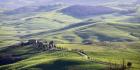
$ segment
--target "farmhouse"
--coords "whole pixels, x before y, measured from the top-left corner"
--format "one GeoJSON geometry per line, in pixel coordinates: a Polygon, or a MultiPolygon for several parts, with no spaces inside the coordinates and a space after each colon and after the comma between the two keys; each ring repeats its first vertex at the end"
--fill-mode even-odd
{"type": "Polygon", "coordinates": [[[28,42],[31,46],[32,44],[32,47],[34,47],[38,49],[47,50],[51,50],[56,48],[56,46],[54,42],[55,41],[46,42],[48,41],[42,40],[30,39],[32,40],[28,40],[27,44],[28,42]]]}

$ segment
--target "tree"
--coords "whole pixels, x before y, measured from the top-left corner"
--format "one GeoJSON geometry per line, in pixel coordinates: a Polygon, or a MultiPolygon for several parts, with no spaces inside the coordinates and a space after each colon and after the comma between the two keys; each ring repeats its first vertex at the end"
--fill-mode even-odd
{"type": "Polygon", "coordinates": [[[132,67],[132,63],[130,62],[128,62],[127,65],[129,69],[132,67]]]}

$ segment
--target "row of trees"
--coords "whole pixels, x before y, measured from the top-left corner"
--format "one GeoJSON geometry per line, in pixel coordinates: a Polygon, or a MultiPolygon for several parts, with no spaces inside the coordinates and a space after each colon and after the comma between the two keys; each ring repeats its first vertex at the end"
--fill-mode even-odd
{"type": "Polygon", "coordinates": [[[132,62],[127,62],[123,59],[121,64],[115,64],[117,63],[113,64],[111,61],[108,68],[108,70],[131,70],[132,66],[132,62]]]}

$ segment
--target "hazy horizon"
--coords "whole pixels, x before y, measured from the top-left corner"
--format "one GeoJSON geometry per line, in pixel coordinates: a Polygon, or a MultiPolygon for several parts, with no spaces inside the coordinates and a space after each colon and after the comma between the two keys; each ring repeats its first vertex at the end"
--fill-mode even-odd
{"type": "Polygon", "coordinates": [[[115,0],[117,1],[111,0],[0,0],[0,8],[9,8],[13,9],[26,6],[39,5],[46,5],[60,3],[65,4],[69,4],[76,5],[74,4],[87,5],[95,5],[109,3],[119,3],[117,4],[126,3],[132,3],[140,0],[130,0],[126,2],[125,0],[115,0]]]}

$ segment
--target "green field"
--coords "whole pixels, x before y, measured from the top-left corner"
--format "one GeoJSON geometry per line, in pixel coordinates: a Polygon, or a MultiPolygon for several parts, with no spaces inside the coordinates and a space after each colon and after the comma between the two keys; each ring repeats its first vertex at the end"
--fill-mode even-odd
{"type": "Polygon", "coordinates": [[[113,43],[115,44],[110,44],[101,46],[95,45],[88,45],[90,46],[84,45],[75,44],[71,45],[68,44],[64,45],[60,44],[59,46],[61,46],[65,48],[72,49],[79,49],[84,50],[88,53],[86,54],[92,58],[96,59],[100,61],[108,62],[109,61],[115,63],[121,63],[123,59],[124,59],[129,62],[129,61],[134,63],[134,70],[137,69],[135,70],[140,70],[136,68],[139,68],[140,65],[139,52],[140,51],[138,47],[139,45],[139,43],[134,43],[130,45],[129,44],[119,43],[113,43]]]}
{"type": "Polygon", "coordinates": [[[53,51],[49,51],[39,52],[31,47],[21,47],[14,49],[8,49],[3,53],[13,53],[17,55],[22,55],[20,56],[24,58],[23,60],[12,64],[4,65],[0,66],[0,69],[3,70],[39,70],[43,70],[47,69],[52,70],[89,70],[104,70],[108,68],[109,67],[109,63],[113,63],[120,64],[122,63],[123,59],[127,62],[132,62],[133,64],[131,70],[139,70],[140,68],[140,63],[139,48],[140,43],[139,42],[131,43],[123,42],[125,43],[113,42],[115,43],[106,44],[100,43],[96,43],[92,45],[73,44],[57,44],[57,47],[61,48],[60,47],[65,49],[66,50],[53,51]],[[82,50],[86,53],[88,57],[91,57],[88,59],[84,56],[82,56],[77,53],[73,51],[71,51],[75,49],[79,49],[82,50]]]}
{"type": "MultiPolygon", "coordinates": [[[[85,10],[89,8],[89,11],[83,12],[85,11],[75,11],[75,8],[70,9],[72,5],[62,4],[62,7],[54,9],[54,7],[61,6],[61,5],[57,4],[53,6],[53,4],[40,6],[29,6],[11,10],[0,8],[0,65],[0,70],[122,70],[115,67],[120,66],[124,66],[121,64],[127,64],[128,62],[132,63],[132,67],[127,70],[140,70],[140,23],[139,19],[140,17],[139,13],[140,11],[140,7],[132,4],[117,4],[111,2],[111,3],[104,4],[100,6],[98,5],[100,9],[106,11],[106,7],[111,9],[108,11],[117,11],[113,13],[103,14],[99,14],[92,16],[87,16],[92,12],[88,12],[97,6],[81,6],[77,5],[79,10],[83,10],[83,7],[85,7],[85,10]],[[32,39],[41,39],[45,40],[45,44],[51,41],[54,41],[56,45],[56,48],[52,50],[40,50],[40,46],[36,48],[34,43],[29,45],[23,46],[24,42],[32,39]],[[78,18],[73,16],[79,15],[75,12],[77,12],[82,15],[85,15],[85,18],[78,18]],[[61,11],[68,8],[68,14],[61,11]],[[85,41],[91,42],[93,43],[85,45],[85,41]],[[50,12],[46,10],[50,8],[50,12]],[[8,63],[6,64],[2,64],[3,62],[8,63]],[[21,46],[17,46],[18,43],[21,46]],[[114,69],[109,69],[111,67],[114,69]]],[[[98,13],[98,9],[93,12],[98,13]]],[[[36,40],[37,45],[41,45],[37,43],[36,40]]],[[[1,4],[0,2],[0,6],[2,6],[1,4]]]]}

